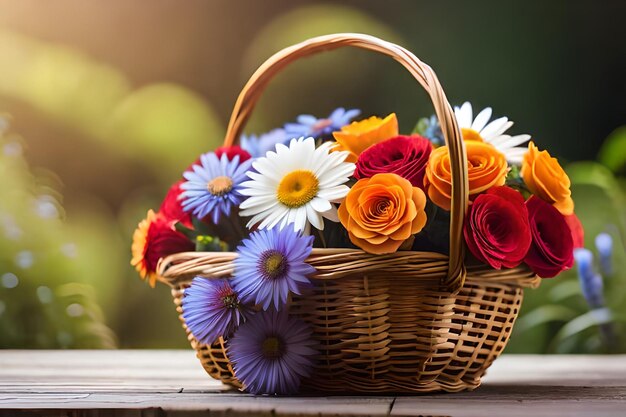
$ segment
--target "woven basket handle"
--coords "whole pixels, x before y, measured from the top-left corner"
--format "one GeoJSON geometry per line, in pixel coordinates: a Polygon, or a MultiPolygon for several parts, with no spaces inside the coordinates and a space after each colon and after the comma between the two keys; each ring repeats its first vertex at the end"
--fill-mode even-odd
{"type": "Polygon", "coordinates": [[[465,269],[463,264],[464,250],[462,231],[463,222],[468,202],[467,164],[463,142],[453,111],[433,70],[404,48],[372,36],[360,34],[343,33],[316,37],[286,48],[273,55],[258,68],[243,88],[234,106],[223,145],[228,146],[236,143],[260,96],[273,77],[293,61],[320,52],[348,46],[369,50],[392,57],[406,68],[427,92],[431,99],[442,130],[445,141],[449,148],[452,184],[451,201],[449,272],[447,276],[441,283],[443,287],[451,291],[455,291],[462,286],[465,278],[465,269]]]}

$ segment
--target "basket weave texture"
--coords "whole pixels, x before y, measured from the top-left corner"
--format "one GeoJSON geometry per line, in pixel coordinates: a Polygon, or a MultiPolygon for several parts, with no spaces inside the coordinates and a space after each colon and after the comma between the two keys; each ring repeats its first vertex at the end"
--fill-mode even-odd
{"type": "MultiPolygon", "coordinates": [[[[504,349],[521,305],[524,287],[537,287],[540,279],[526,268],[494,270],[484,265],[465,266],[462,227],[468,201],[467,165],[463,143],[453,112],[432,69],[402,47],[370,36],[357,34],[336,34],[314,38],[282,50],[270,58],[256,71],[243,89],[235,105],[224,141],[226,146],[235,143],[262,92],[272,78],[292,61],[322,51],[348,46],[370,50],[390,56],[403,65],[425,89],[432,101],[450,152],[451,188],[450,255],[428,252],[402,251],[386,255],[372,255],[360,250],[341,248],[314,248],[307,262],[317,270],[311,277],[313,288],[303,296],[291,297],[289,312],[298,316],[311,326],[319,353],[313,375],[303,382],[303,390],[319,392],[352,392],[356,393],[458,391],[476,388],[486,370],[504,349]]],[[[214,278],[231,277],[237,254],[232,252],[191,252],[172,255],[160,261],[158,268],[159,279],[169,285],[179,314],[184,290],[195,276],[214,278]]],[[[204,368],[211,376],[236,387],[242,387],[233,371],[223,339],[210,346],[198,342],[188,330],[180,315],[189,340],[204,368]]]]}

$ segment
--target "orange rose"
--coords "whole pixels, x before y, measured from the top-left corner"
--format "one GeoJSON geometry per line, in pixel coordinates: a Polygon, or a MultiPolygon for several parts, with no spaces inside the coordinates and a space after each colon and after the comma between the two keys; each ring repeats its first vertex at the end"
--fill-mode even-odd
{"type": "Polygon", "coordinates": [[[370,146],[387,139],[398,136],[398,124],[395,112],[383,119],[373,116],[367,119],[354,122],[341,128],[341,131],[332,132],[338,145],[333,149],[337,151],[349,151],[350,154],[346,160],[348,162],[356,162],[359,155],[370,146]]]}
{"type": "Polygon", "coordinates": [[[521,171],[521,175],[526,185],[531,192],[543,200],[553,205],[564,215],[569,215],[573,213],[574,205],[571,195],[569,178],[563,169],[559,164],[556,158],[551,157],[547,150],[541,151],[535,146],[533,142],[530,142],[528,151],[524,156],[521,171]]]}
{"type": "Polygon", "coordinates": [[[352,187],[338,210],[338,215],[342,225],[347,229],[351,242],[368,253],[379,254],[393,253],[398,250],[402,243],[425,226],[427,218],[425,211],[426,197],[421,188],[413,187],[409,181],[395,174],[387,173],[381,173],[368,178],[361,179],[352,187]]]}
{"type": "MultiPolygon", "coordinates": [[[[504,185],[508,169],[505,156],[490,144],[474,141],[466,141],[465,145],[468,162],[469,195],[471,199],[492,187],[504,185]]],[[[431,153],[424,180],[424,184],[430,199],[437,205],[446,210],[450,210],[451,202],[451,177],[449,151],[447,146],[443,146],[436,149],[431,153]]]]}

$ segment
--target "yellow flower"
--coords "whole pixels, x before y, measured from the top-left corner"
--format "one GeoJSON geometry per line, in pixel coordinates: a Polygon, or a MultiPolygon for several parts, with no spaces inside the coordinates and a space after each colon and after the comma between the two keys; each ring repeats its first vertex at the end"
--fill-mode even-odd
{"type": "Polygon", "coordinates": [[[147,279],[152,287],[154,288],[156,282],[157,276],[153,268],[148,267],[148,262],[145,255],[148,247],[148,235],[150,227],[155,221],[157,217],[153,210],[149,210],[145,219],[142,220],[139,224],[133,235],[133,240],[131,250],[132,256],[131,263],[136,269],[142,279],[147,279]]]}
{"type": "Polygon", "coordinates": [[[552,157],[546,150],[540,152],[533,142],[529,143],[528,151],[524,156],[521,171],[521,175],[526,185],[531,192],[543,200],[553,205],[564,215],[569,215],[573,213],[574,205],[571,195],[569,178],[558,162],[556,158],[552,157]]]}
{"type": "Polygon", "coordinates": [[[332,150],[339,151],[348,151],[350,153],[346,161],[351,162],[356,162],[360,154],[366,149],[372,145],[393,137],[398,136],[398,124],[396,115],[393,113],[382,119],[375,116],[359,121],[354,122],[341,128],[340,131],[333,132],[333,136],[337,142],[337,146],[332,150]]]}

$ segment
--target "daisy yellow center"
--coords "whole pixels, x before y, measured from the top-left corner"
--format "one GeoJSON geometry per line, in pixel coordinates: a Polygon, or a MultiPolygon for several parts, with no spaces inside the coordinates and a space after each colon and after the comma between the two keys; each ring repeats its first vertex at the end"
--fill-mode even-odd
{"type": "Polygon", "coordinates": [[[210,193],[215,196],[222,196],[226,194],[232,190],[233,186],[233,182],[231,178],[226,176],[219,176],[214,178],[207,184],[207,188],[210,193]]]}
{"type": "Polygon", "coordinates": [[[287,260],[283,254],[277,251],[272,250],[266,252],[261,255],[261,271],[263,275],[267,278],[274,279],[284,275],[288,267],[287,260]]]}
{"type": "Polygon", "coordinates": [[[312,200],[316,196],[319,189],[319,182],[314,173],[308,170],[295,170],[284,176],[278,186],[277,193],[277,198],[280,203],[290,208],[297,208],[303,206],[312,200]]]}
{"type": "Polygon", "coordinates": [[[282,344],[280,340],[276,337],[271,336],[265,339],[262,344],[262,349],[263,355],[267,358],[273,359],[278,358],[282,355],[282,344]]]}
{"type": "Polygon", "coordinates": [[[477,131],[470,128],[461,128],[462,136],[464,140],[469,141],[473,141],[484,142],[484,140],[480,134],[477,131]]]}

